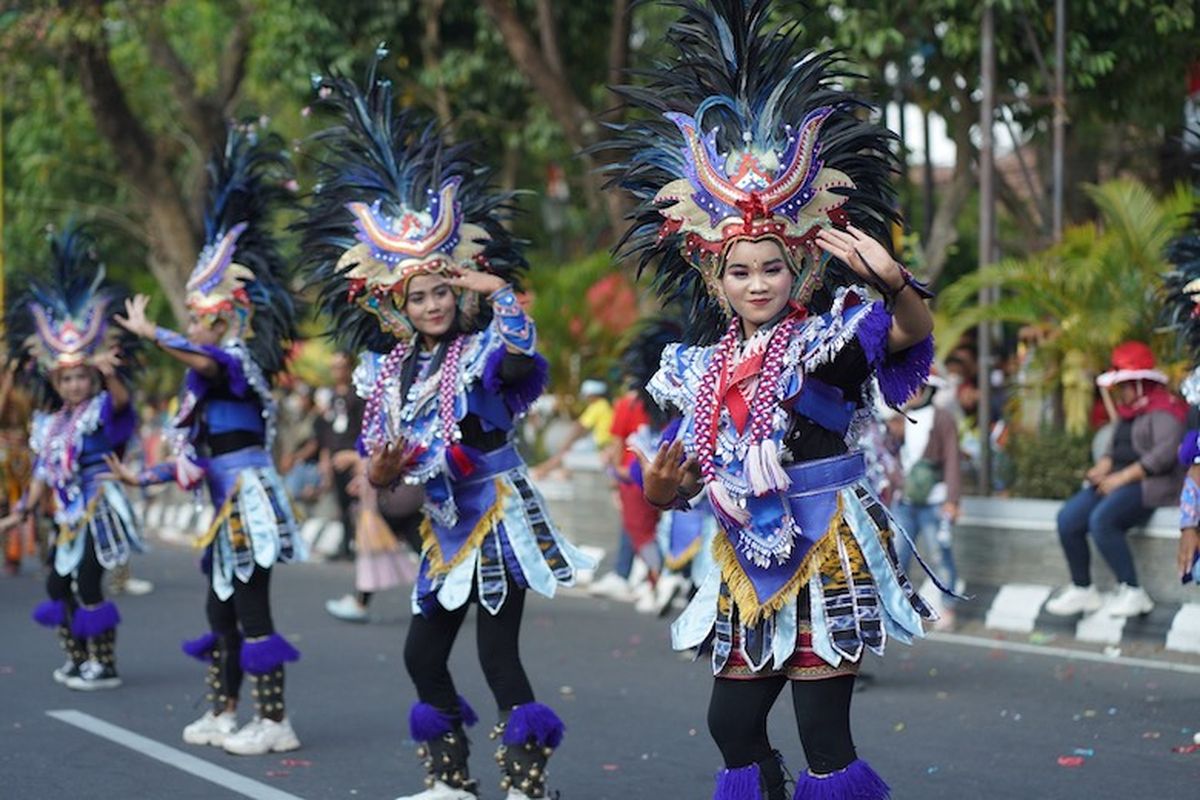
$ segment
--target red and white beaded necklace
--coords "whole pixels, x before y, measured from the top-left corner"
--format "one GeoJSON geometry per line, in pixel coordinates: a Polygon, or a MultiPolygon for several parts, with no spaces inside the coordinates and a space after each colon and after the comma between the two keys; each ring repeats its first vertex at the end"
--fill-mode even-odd
{"type": "MultiPolygon", "coordinates": [[[[718,343],[701,379],[695,413],[694,433],[697,459],[710,501],[717,513],[738,526],[744,526],[750,522],[750,514],[734,497],[729,484],[716,473],[716,445],[719,435],[722,409],[736,363],[746,357],[740,343],[741,320],[735,317],[718,343]]],[[[761,371],[749,412],[749,444],[744,464],[748,484],[753,495],[757,496],[786,489],[790,482],[780,462],[780,454],[773,437],[773,421],[777,404],[778,383],[784,366],[784,359],[800,315],[793,312],[769,330],[761,371]]]]}

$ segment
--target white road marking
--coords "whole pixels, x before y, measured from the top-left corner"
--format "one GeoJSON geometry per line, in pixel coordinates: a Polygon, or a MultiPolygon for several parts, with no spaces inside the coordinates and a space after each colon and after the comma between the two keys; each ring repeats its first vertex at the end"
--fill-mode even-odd
{"type": "Polygon", "coordinates": [[[1021,643],[964,634],[937,632],[930,632],[927,636],[928,640],[991,650],[997,650],[1117,665],[1196,675],[1200,675],[1200,665],[1160,661],[1143,658],[1119,656],[1108,656],[1098,653],[1055,646],[1021,643]]]}
{"type": "Polygon", "coordinates": [[[70,709],[46,711],[48,716],[128,748],[160,762],[254,800],[302,800],[298,796],[285,792],[209,762],[79,711],[70,709]]]}

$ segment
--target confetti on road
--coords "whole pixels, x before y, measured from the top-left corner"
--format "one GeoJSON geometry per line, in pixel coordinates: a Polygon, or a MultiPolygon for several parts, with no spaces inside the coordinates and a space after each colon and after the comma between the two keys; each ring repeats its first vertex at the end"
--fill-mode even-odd
{"type": "Polygon", "coordinates": [[[893,730],[898,733],[904,731],[907,725],[903,722],[895,723],[893,730]]]}
{"type": "Polygon", "coordinates": [[[310,760],[290,758],[285,758],[280,761],[281,766],[293,768],[296,767],[308,767],[312,766],[312,762],[310,760]]]}
{"type": "Polygon", "coordinates": [[[1069,768],[1074,768],[1082,766],[1086,760],[1080,756],[1059,756],[1057,762],[1059,766],[1069,768]]]}
{"type": "Polygon", "coordinates": [[[1077,756],[1090,757],[1094,756],[1095,752],[1093,748],[1075,748],[1072,753],[1077,756]]]}
{"type": "Polygon", "coordinates": [[[609,772],[618,771],[620,766],[616,764],[603,764],[602,769],[609,772]]]}

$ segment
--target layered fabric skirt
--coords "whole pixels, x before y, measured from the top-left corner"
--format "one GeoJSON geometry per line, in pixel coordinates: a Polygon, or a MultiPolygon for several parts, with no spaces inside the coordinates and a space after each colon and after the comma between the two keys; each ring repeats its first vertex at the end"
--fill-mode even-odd
{"type": "Polygon", "coordinates": [[[737,541],[727,532],[719,530],[712,545],[716,567],[704,578],[693,600],[672,627],[673,646],[679,651],[711,645],[713,673],[720,677],[753,678],[782,674],[795,679],[828,677],[854,671],[866,650],[882,655],[888,637],[907,643],[923,635],[923,622],[937,619],[936,613],[918,594],[899,564],[894,537],[906,535],[866,485],[862,454],[853,454],[788,466],[787,504],[798,527],[789,562],[762,567],[741,556],[737,541]]]}
{"type": "Polygon", "coordinates": [[[221,601],[233,595],[234,581],[248,582],[256,567],[267,569],[275,564],[304,560],[307,556],[289,498],[268,453],[258,446],[210,458],[205,465],[205,476],[216,513],[210,527],[196,545],[208,548],[206,561],[210,568],[213,591],[221,601]]]}
{"type": "Polygon", "coordinates": [[[476,591],[480,605],[493,615],[500,612],[511,586],[529,589],[551,598],[559,586],[573,586],[577,570],[594,568],[594,562],[561,536],[548,516],[544,499],[530,480],[524,463],[514,447],[510,445],[475,457],[472,474],[448,484],[458,515],[453,524],[444,524],[428,513],[421,526],[422,552],[418,577],[413,593],[413,612],[429,614],[439,605],[449,611],[463,606],[476,591]]]}
{"type": "Polygon", "coordinates": [[[83,478],[83,509],[76,520],[62,520],[56,515],[57,530],[55,540],[54,570],[57,574],[64,577],[73,574],[83,560],[86,547],[93,547],[99,564],[106,570],[127,563],[131,554],[144,552],[144,547],[136,518],[123,487],[118,482],[96,480],[95,475],[107,469],[102,465],[84,471],[83,478]]]}

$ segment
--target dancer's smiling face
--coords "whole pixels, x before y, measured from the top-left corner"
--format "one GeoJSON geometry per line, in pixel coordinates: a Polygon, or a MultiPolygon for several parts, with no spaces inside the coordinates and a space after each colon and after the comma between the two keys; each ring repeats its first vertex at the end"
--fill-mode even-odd
{"type": "Polygon", "coordinates": [[[228,329],[228,325],[225,320],[211,316],[193,313],[189,315],[186,333],[188,339],[195,344],[205,346],[215,346],[220,344],[228,329]]]}
{"type": "Polygon", "coordinates": [[[435,340],[446,334],[454,324],[457,298],[450,284],[441,275],[418,275],[409,280],[404,305],[404,311],[417,332],[428,339],[435,340]]]}
{"type": "Polygon", "coordinates": [[[78,366],[59,370],[54,377],[54,388],[67,406],[72,407],[84,402],[96,393],[98,386],[94,370],[87,366],[78,366]]]}
{"type": "Polygon", "coordinates": [[[726,252],[720,280],[723,292],[733,311],[742,321],[745,335],[750,336],[760,327],[778,316],[789,302],[794,277],[782,248],[774,239],[743,240],[732,243],[726,252]]]}

